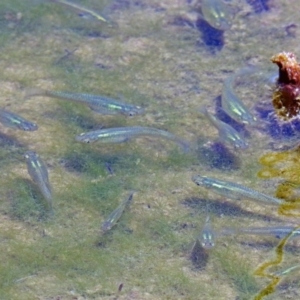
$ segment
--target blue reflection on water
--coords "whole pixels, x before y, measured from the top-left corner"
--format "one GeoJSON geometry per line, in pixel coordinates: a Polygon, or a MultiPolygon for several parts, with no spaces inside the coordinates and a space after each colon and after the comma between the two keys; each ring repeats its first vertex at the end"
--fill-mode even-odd
{"type": "Polygon", "coordinates": [[[255,108],[256,112],[257,112],[259,117],[263,122],[265,132],[273,138],[273,139],[286,141],[293,140],[300,137],[300,117],[295,117],[289,121],[282,120],[277,116],[271,104],[265,105],[258,104],[255,108]]]}

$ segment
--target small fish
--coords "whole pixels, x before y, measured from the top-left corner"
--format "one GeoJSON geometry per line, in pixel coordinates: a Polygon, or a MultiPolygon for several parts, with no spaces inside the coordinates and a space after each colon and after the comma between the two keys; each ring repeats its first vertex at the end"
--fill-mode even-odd
{"type": "Polygon", "coordinates": [[[210,218],[209,214],[206,219],[205,224],[198,238],[200,242],[202,247],[206,249],[210,249],[214,247],[215,245],[215,236],[211,226],[210,218]]]}
{"type": "Polygon", "coordinates": [[[38,126],[34,123],[31,122],[16,114],[6,110],[2,109],[0,109],[0,121],[4,126],[25,131],[34,131],[38,129],[38,126]]]}
{"type": "Polygon", "coordinates": [[[93,142],[97,141],[103,143],[122,143],[141,136],[148,136],[161,137],[173,141],[177,143],[182,147],[184,152],[189,152],[189,147],[188,143],[182,140],[178,137],[166,131],[150,127],[143,127],[137,126],[135,127],[126,127],[114,128],[102,129],[94,131],[87,132],[81,134],[76,137],[76,141],[87,143],[93,142]]]}
{"type": "Polygon", "coordinates": [[[231,25],[232,13],[228,6],[221,0],[202,0],[201,10],[204,20],[216,29],[224,31],[230,29],[231,25]]]}
{"type": "Polygon", "coordinates": [[[111,213],[103,223],[101,227],[102,232],[106,232],[110,230],[117,222],[120,218],[127,205],[130,203],[133,197],[133,191],[129,196],[129,197],[122,201],[120,205],[111,213]]]}
{"type": "Polygon", "coordinates": [[[224,142],[232,145],[236,148],[242,149],[246,149],[248,146],[248,144],[242,135],[232,127],[224,122],[223,122],[217,118],[213,115],[209,113],[206,107],[201,107],[200,112],[204,114],[209,120],[214,127],[218,130],[220,140],[224,142]]]}
{"type": "Polygon", "coordinates": [[[195,175],[191,178],[193,182],[200,186],[211,189],[215,192],[226,197],[236,200],[240,200],[244,198],[255,201],[262,202],[266,204],[283,204],[284,202],[283,200],[264,194],[249,188],[236,183],[226,181],[199,175],[195,175]]]}
{"type": "Polygon", "coordinates": [[[52,210],[52,189],[49,181],[48,172],[46,166],[37,153],[33,151],[27,151],[24,156],[26,160],[28,172],[34,182],[36,183],[47,202],[50,209],[52,210]]]}
{"type": "Polygon", "coordinates": [[[64,0],[50,0],[48,1],[53,2],[65,5],[72,8],[84,13],[86,13],[94,17],[98,20],[103,22],[107,22],[109,21],[102,16],[96,12],[92,10],[81,6],[75,3],[64,0]]]}
{"type": "Polygon", "coordinates": [[[221,102],[223,110],[233,119],[238,122],[241,122],[245,124],[249,124],[254,125],[257,120],[255,116],[253,116],[249,110],[237,96],[234,91],[233,88],[234,81],[237,77],[245,74],[252,73],[255,71],[253,68],[247,68],[241,70],[235,74],[225,79],[223,86],[222,93],[221,102]]]}
{"type": "Polygon", "coordinates": [[[38,89],[30,89],[26,91],[25,99],[36,96],[46,96],[56,98],[64,99],[83,103],[89,106],[89,108],[98,113],[108,115],[121,114],[129,116],[133,116],[144,113],[144,109],[138,106],[133,105],[120,102],[111,98],[99,95],[85,94],[73,93],[58,91],[54,91],[38,89]]]}
{"type": "Polygon", "coordinates": [[[239,235],[243,234],[256,235],[262,235],[273,236],[277,238],[281,239],[285,237],[289,234],[292,233],[291,238],[296,237],[300,235],[300,230],[295,229],[295,227],[289,226],[277,226],[275,227],[259,227],[239,228],[224,228],[220,231],[220,235],[230,235],[235,234],[239,235]]]}
{"type": "Polygon", "coordinates": [[[278,271],[274,273],[273,274],[273,275],[278,276],[286,275],[286,274],[290,273],[290,272],[295,270],[299,268],[300,268],[300,267],[299,263],[298,265],[293,266],[286,269],[280,270],[282,271],[278,271]]]}

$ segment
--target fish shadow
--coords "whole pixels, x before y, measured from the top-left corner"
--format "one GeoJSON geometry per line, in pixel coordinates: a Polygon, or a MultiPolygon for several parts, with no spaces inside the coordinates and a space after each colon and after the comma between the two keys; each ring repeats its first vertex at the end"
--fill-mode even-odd
{"type": "Polygon", "coordinates": [[[246,1],[252,8],[255,14],[259,14],[270,10],[270,7],[269,0],[246,0],[246,1]]]}
{"type": "Polygon", "coordinates": [[[3,147],[7,146],[17,148],[23,148],[24,146],[24,144],[20,143],[16,138],[9,136],[1,132],[0,133],[0,146],[3,147]]]}
{"type": "Polygon", "coordinates": [[[235,170],[239,169],[241,165],[241,161],[237,155],[236,155],[222,143],[218,141],[212,142],[203,143],[203,142],[200,138],[197,143],[197,157],[200,162],[214,169],[230,171],[231,170],[235,170]]]}
{"type": "Polygon", "coordinates": [[[281,219],[269,216],[255,212],[255,213],[247,211],[242,208],[236,204],[227,201],[213,200],[213,201],[205,198],[201,198],[191,197],[192,198],[187,198],[182,201],[181,200],[181,204],[187,207],[197,211],[197,213],[201,212],[206,213],[207,211],[207,205],[209,205],[209,209],[209,213],[219,216],[238,217],[246,217],[252,219],[261,220],[267,222],[273,221],[282,222],[281,219]],[[208,203],[209,200],[209,204],[208,203]]]}
{"type": "MultiPolygon", "coordinates": [[[[273,240],[259,241],[255,242],[255,241],[242,241],[239,243],[243,246],[258,249],[273,249],[277,247],[281,240],[281,239],[274,237],[273,238],[269,236],[259,236],[260,239],[265,238],[269,239],[271,238],[273,240]]],[[[284,251],[293,254],[295,254],[299,252],[299,247],[295,245],[289,244],[291,242],[287,242],[286,246],[284,247],[284,251]]],[[[250,237],[248,237],[247,240],[251,238],[251,235],[246,235],[250,237]]],[[[252,235],[252,237],[256,238],[258,238],[254,236],[256,235],[252,235]]]]}
{"type": "Polygon", "coordinates": [[[197,238],[193,246],[189,255],[189,260],[191,261],[192,265],[192,269],[195,271],[201,271],[205,269],[209,258],[209,252],[201,246],[201,245],[198,239],[197,238]]]}
{"type": "Polygon", "coordinates": [[[131,169],[133,165],[135,165],[138,156],[117,153],[113,154],[102,154],[97,151],[89,149],[84,152],[74,151],[67,153],[60,159],[60,163],[68,172],[82,174],[90,174],[92,175],[95,171],[93,166],[98,166],[97,170],[100,172],[103,172],[109,175],[113,175],[119,171],[131,169]]]}
{"type": "MultiPolygon", "coordinates": [[[[217,29],[213,27],[201,17],[199,17],[196,21],[195,26],[197,30],[201,32],[201,35],[203,43],[209,48],[210,52],[214,54],[218,51],[222,50],[223,47],[225,43],[224,38],[224,31],[220,30],[217,29]]],[[[198,46],[202,45],[198,42],[198,46]]]]}

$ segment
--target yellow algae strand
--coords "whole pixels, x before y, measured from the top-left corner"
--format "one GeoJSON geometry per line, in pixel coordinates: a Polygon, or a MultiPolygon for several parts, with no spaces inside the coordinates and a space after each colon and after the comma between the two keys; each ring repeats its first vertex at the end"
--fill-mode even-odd
{"type": "Polygon", "coordinates": [[[294,217],[300,217],[300,203],[287,203],[280,205],[278,209],[278,214],[283,216],[294,217]],[[298,214],[296,211],[298,208],[298,214]],[[293,212],[290,212],[291,211],[293,212]]]}
{"type": "MultiPolygon", "coordinates": [[[[300,202],[300,199],[295,196],[293,200],[294,189],[300,187],[300,151],[287,151],[285,152],[273,153],[269,153],[262,156],[259,160],[260,163],[263,167],[257,174],[258,177],[264,179],[269,179],[279,177],[284,178],[285,182],[279,184],[276,193],[276,197],[279,198],[296,203],[300,202]]],[[[286,208],[280,211],[285,215],[286,208]]],[[[292,208],[289,207],[288,210],[292,208]]]]}
{"type": "Polygon", "coordinates": [[[287,169],[285,169],[281,171],[281,176],[297,185],[297,184],[300,185],[300,168],[299,170],[300,164],[295,164],[297,165],[292,166],[287,169]]]}
{"type": "Polygon", "coordinates": [[[267,167],[259,171],[257,175],[259,176],[257,177],[264,179],[268,179],[276,177],[279,177],[281,174],[280,170],[271,168],[269,167],[267,167]]]}
{"type": "MultiPolygon", "coordinates": [[[[279,184],[276,191],[276,194],[275,194],[277,198],[286,199],[284,200],[292,199],[293,193],[294,195],[293,190],[295,187],[295,185],[293,183],[289,182],[284,182],[280,184],[279,184]]],[[[297,202],[300,201],[300,199],[294,199],[293,202],[297,202]]]]}
{"type": "Polygon", "coordinates": [[[284,253],[284,248],[289,239],[294,233],[296,231],[300,229],[300,226],[299,226],[292,231],[284,238],[283,238],[277,246],[275,250],[275,252],[276,256],[274,260],[267,262],[264,263],[260,266],[257,269],[254,273],[254,275],[271,279],[271,282],[257,294],[254,298],[254,300],[260,300],[274,292],[277,286],[280,281],[280,276],[277,276],[272,274],[266,273],[266,269],[270,267],[277,266],[282,262],[284,253]]]}
{"type": "Polygon", "coordinates": [[[279,152],[277,153],[268,153],[262,156],[259,160],[260,163],[265,166],[272,166],[276,163],[284,161],[289,160],[290,154],[292,153],[288,152],[279,152]]]}
{"type": "Polygon", "coordinates": [[[274,293],[275,289],[278,284],[280,280],[280,277],[275,276],[271,276],[273,277],[271,283],[266,286],[258,295],[254,297],[254,300],[260,300],[264,298],[264,297],[273,293],[274,293]]]}

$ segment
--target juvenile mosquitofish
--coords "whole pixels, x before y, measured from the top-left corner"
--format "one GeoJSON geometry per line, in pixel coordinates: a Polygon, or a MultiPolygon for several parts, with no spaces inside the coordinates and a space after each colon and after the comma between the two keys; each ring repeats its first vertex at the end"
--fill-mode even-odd
{"type": "Polygon", "coordinates": [[[239,228],[224,228],[220,231],[220,235],[233,235],[231,234],[238,235],[244,234],[255,235],[262,235],[273,236],[277,238],[281,239],[285,237],[289,234],[292,233],[291,238],[296,237],[300,235],[300,229],[293,230],[295,229],[295,227],[289,226],[279,226],[277,227],[259,227],[239,228]]]}
{"type": "Polygon", "coordinates": [[[220,30],[224,31],[230,29],[231,25],[232,13],[227,5],[221,0],[202,0],[201,10],[202,12],[203,17],[205,20],[207,22],[213,27],[220,30]]]}
{"type": "Polygon", "coordinates": [[[252,68],[247,68],[241,70],[235,74],[225,79],[223,86],[221,100],[222,108],[230,117],[238,122],[241,122],[245,124],[251,124],[251,125],[255,124],[257,120],[255,116],[253,116],[249,110],[237,96],[233,89],[234,82],[237,77],[243,75],[256,71],[252,68]]]}
{"type": "Polygon", "coordinates": [[[203,228],[198,238],[203,248],[208,249],[210,249],[214,247],[215,245],[215,236],[211,226],[210,217],[211,216],[207,216],[204,227],[203,228]]]}
{"type": "Polygon", "coordinates": [[[34,123],[31,122],[16,114],[6,110],[2,109],[0,109],[0,121],[4,126],[25,131],[34,131],[38,129],[38,126],[34,123]]]}
{"type": "Polygon", "coordinates": [[[52,211],[52,189],[50,185],[48,174],[48,172],[45,164],[41,159],[37,153],[33,151],[27,151],[24,156],[26,160],[28,172],[34,182],[36,183],[40,190],[42,194],[46,200],[49,207],[52,211]]]}
{"type": "Polygon", "coordinates": [[[177,143],[182,147],[184,152],[189,152],[189,147],[188,143],[182,140],[178,137],[166,131],[150,127],[143,127],[137,126],[135,127],[126,127],[114,128],[102,129],[94,131],[87,132],[81,134],[76,137],[76,141],[87,143],[93,142],[97,141],[101,143],[122,143],[141,136],[151,136],[164,138],[173,141],[177,143]]]}
{"type": "Polygon", "coordinates": [[[193,182],[200,186],[204,186],[206,188],[211,189],[215,192],[226,197],[236,200],[240,200],[244,198],[251,200],[254,200],[259,202],[263,202],[267,204],[281,204],[285,202],[280,199],[264,194],[249,188],[236,183],[226,181],[199,175],[194,175],[192,178],[193,182]]]}
{"type": "Polygon", "coordinates": [[[201,107],[200,112],[204,114],[209,120],[214,127],[218,130],[220,140],[224,142],[232,145],[236,148],[245,149],[248,147],[248,143],[245,140],[243,136],[232,127],[224,122],[223,122],[217,118],[213,115],[209,113],[206,107],[201,107]]]}
{"type": "Polygon", "coordinates": [[[300,268],[300,265],[297,265],[290,267],[286,269],[280,270],[282,271],[278,271],[274,273],[273,274],[273,275],[278,276],[286,275],[287,274],[295,270],[296,269],[300,268]]]}
{"type": "Polygon", "coordinates": [[[87,105],[94,111],[101,114],[111,115],[116,114],[121,114],[130,116],[134,116],[138,114],[141,114],[145,111],[141,107],[125,103],[120,102],[111,98],[99,95],[85,94],[64,92],[60,91],[53,91],[37,89],[30,89],[26,91],[25,99],[36,96],[45,96],[69,100],[83,103],[87,105]]]}
{"type": "Polygon", "coordinates": [[[65,5],[72,8],[82,12],[85,13],[86,13],[94,17],[98,20],[103,22],[107,22],[109,21],[102,16],[94,11],[81,6],[75,3],[64,0],[50,0],[48,1],[53,2],[65,5]]]}
{"type": "Polygon", "coordinates": [[[103,223],[101,227],[102,232],[106,232],[108,231],[115,225],[122,215],[126,207],[131,201],[133,197],[133,193],[131,193],[128,198],[127,198],[121,202],[121,203],[107,218],[103,223]]]}

